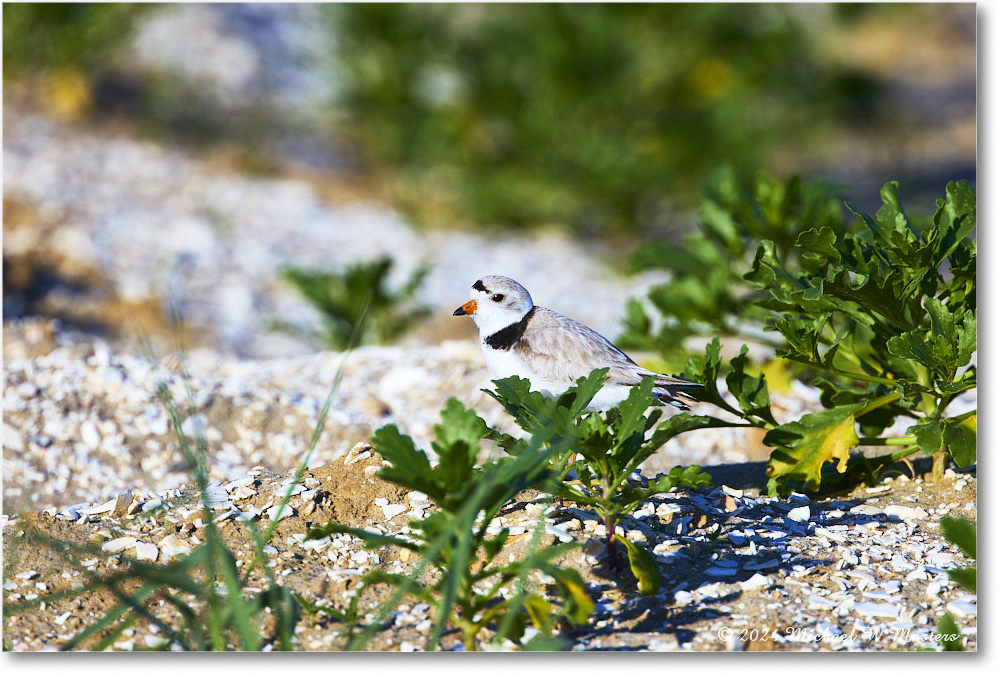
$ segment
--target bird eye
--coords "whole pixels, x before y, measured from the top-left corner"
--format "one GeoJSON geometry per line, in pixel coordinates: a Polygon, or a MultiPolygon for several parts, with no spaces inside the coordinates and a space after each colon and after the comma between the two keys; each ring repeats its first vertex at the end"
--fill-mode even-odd
{"type": "Polygon", "coordinates": [[[491,298],[493,301],[498,303],[503,301],[505,297],[503,294],[494,294],[491,298]]]}

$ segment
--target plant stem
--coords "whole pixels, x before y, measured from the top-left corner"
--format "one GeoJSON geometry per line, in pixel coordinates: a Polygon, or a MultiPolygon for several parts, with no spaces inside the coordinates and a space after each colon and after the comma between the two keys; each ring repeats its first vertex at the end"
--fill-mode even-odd
{"type": "Polygon", "coordinates": [[[617,572],[618,566],[617,544],[614,537],[615,533],[615,522],[613,516],[610,511],[605,511],[603,520],[606,531],[606,540],[612,569],[617,572]]]}
{"type": "Polygon", "coordinates": [[[936,483],[943,479],[945,466],[946,461],[949,455],[948,451],[944,445],[942,448],[937,451],[932,455],[933,461],[931,479],[932,483],[936,483]]]}
{"type": "MultiPolygon", "coordinates": [[[[874,376],[863,373],[842,370],[837,368],[831,368],[830,371],[838,375],[856,380],[891,386],[896,386],[897,382],[889,378],[874,376]]],[[[824,368],[814,365],[813,367],[823,370],[824,368]]]]}
{"type": "Polygon", "coordinates": [[[888,455],[893,461],[898,461],[906,458],[920,450],[915,444],[893,452],[888,455]]]}
{"type": "Polygon", "coordinates": [[[612,493],[611,491],[610,478],[605,472],[601,479],[603,499],[607,505],[602,510],[603,521],[606,531],[606,541],[612,569],[618,571],[618,565],[617,546],[614,540],[615,528],[615,520],[611,504],[612,493]]]}
{"type": "Polygon", "coordinates": [[[916,444],[916,437],[912,435],[906,436],[890,437],[863,437],[859,438],[858,445],[869,446],[904,446],[916,444]]]}
{"type": "Polygon", "coordinates": [[[476,651],[476,635],[478,631],[478,625],[474,624],[466,628],[463,628],[463,644],[466,652],[476,651]]]}
{"type": "MultiPolygon", "coordinates": [[[[935,419],[939,419],[942,411],[935,404],[935,400],[933,395],[926,392],[921,392],[921,403],[922,411],[928,418],[935,419]]],[[[930,372],[926,366],[919,364],[917,366],[918,381],[925,389],[930,389],[932,384],[930,372]]]]}

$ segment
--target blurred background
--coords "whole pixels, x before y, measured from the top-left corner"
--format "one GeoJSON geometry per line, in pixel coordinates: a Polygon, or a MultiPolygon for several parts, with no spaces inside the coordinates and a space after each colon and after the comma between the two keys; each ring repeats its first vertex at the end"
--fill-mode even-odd
{"type": "Polygon", "coordinates": [[[841,197],[874,212],[883,181],[897,179],[907,208],[928,213],[948,180],[976,179],[976,12],[974,4],[682,4],[343,4],[321,5],[245,4],[45,4],[3,5],[4,169],[4,319],[44,314],[112,339],[130,340],[129,318],[141,318],[149,331],[169,335],[169,302],[184,314],[192,340],[235,355],[265,357],[342,347],[360,305],[352,288],[380,289],[372,312],[385,314],[366,341],[426,341],[473,335],[470,322],[455,323],[450,315],[479,275],[502,272],[521,280],[541,303],[590,323],[612,337],[620,330],[626,301],[663,279],[661,271],[625,276],[622,263],[645,242],[678,241],[698,223],[699,196],[715,176],[800,175],[837,185],[841,197]]]}

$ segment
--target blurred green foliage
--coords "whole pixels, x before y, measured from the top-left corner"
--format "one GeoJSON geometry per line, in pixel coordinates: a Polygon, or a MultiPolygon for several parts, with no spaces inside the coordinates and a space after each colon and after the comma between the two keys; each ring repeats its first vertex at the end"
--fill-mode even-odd
{"type": "Polygon", "coordinates": [[[107,67],[127,44],[137,17],[155,6],[151,4],[117,3],[3,3],[3,70],[5,77],[27,71],[68,68],[94,69],[107,67]]]}
{"type": "Polygon", "coordinates": [[[688,206],[682,195],[701,182],[709,170],[727,161],[741,167],[757,166],[780,147],[799,147],[828,128],[862,113],[858,106],[875,87],[873,80],[823,60],[815,53],[808,12],[795,5],[661,4],[398,5],[361,3],[331,6],[348,132],[370,162],[388,179],[403,207],[420,220],[457,220],[525,226],[547,222],[566,223],[581,231],[606,233],[667,228],[675,209],[688,206]]]}
{"type": "Polygon", "coordinates": [[[728,166],[713,173],[701,190],[700,222],[698,230],[687,235],[681,243],[660,239],[636,249],[625,268],[629,275],[653,269],[669,271],[671,280],[651,288],[646,301],[630,299],[626,307],[626,329],[617,342],[622,348],[657,352],[671,367],[682,367],[689,355],[687,340],[692,337],[735,336],[776,347],[781,345],[759,329],[771,315],[768,310],[753,301],[767,295],[748,286],[742,276],[750,270],[753,254],[760,240],[771,240],[779,257],[796,270],[805,251],[794,243],[801,232],[814,228],[828,228],[840,235],[847,226],[840,187],[821,181],[804,181],[796,176],[783,180],[762,171],[751,177],[728,166]]]}
{"type": "MultiPolygon", "coordinates": [[[[420,266],[402,287],[393,291],[386,285],[393,263],[392,258],[383,258],[355,263],[338,272],[324,272],[287,266],[281,274],[302,296],[320,312],[325,331],[319,338],[328,347],[335,350],[345,350],[351,343],[357,326],[363,326],[363,334],[357,339],[362,343],[371,338],[380,343],[390,343],[399,338],[412,328],[415,322],[429,314],[427,307],[404,307],[412,299],[429,270],[427,266],[420,266]]],[[[278,328],[289,329],[285,324],[278,328]]]]}

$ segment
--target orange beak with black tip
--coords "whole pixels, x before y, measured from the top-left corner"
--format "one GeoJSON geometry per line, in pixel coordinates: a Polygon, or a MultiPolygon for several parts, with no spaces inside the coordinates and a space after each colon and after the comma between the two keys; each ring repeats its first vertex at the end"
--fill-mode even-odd
{"type": "Polygon", "coordinates": [[[454,311],[453,316],[471,315],[475,313],[477,309],[477,304],[475,300],[471,300],[454,311]]]}

